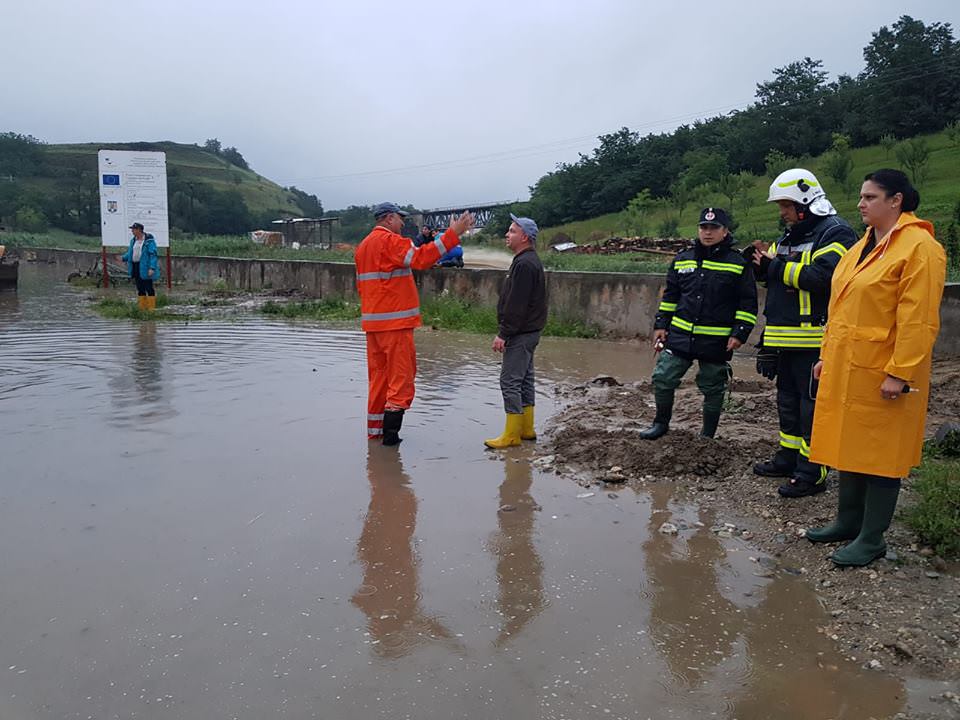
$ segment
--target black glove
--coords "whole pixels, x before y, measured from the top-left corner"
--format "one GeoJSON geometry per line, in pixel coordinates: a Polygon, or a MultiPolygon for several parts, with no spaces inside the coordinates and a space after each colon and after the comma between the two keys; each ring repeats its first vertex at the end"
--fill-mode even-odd
{"type": "Polygon", "coordinates": [[[776,379],[778,362],[778,350],[760,344],[756,358],[756,366],[757,372],[766,378],[771,380],[776,379]]]}

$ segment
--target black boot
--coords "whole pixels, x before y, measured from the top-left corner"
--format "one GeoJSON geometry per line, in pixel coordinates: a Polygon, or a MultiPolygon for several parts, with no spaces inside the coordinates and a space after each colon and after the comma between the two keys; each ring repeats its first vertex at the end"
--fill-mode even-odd
{"type": "Polygon", "coordinates": [[[667,403],[658,401],[656,407],[656,414],[653,423],[650,428],[639,433],[639,435],[642,439],[655,440],[661,437],[667,433],[669,428],[669,423],[672,416],[672,402],[668,404],[667,403]]]}
{"type": "Polygon", "coordinates": [[[714,437],[718,426],[722,411],[710,411],[704,410],[703,415],[703,424],[701,433],[701,437],[710,438],[714,437]]]}
{"type": "Polygon", "coordinates": [[[399,444],[402,440],[398,434],[402,425],[404,410],[387,410],[384,412],[383,427],[383,435],[382,444],[385,446],[394,446],[399,444]]]}
{"type": "Polygon", "coordinates": [[[772,460],[760,462],[754,465],[753,472],[758,475],[769,477],[792,477],[794,473],[797,463],[798,450],[790,449],[781,447],[776,453],[772,460]]]}

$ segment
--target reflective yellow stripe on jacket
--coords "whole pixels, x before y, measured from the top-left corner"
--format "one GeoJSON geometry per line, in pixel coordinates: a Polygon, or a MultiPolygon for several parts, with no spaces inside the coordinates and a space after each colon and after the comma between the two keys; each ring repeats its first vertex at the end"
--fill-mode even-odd
{"type": "Polygon", "coordinates": [[[823,328],[819,326],[775,326],[767,325],[764,331],[763,339],[764,345],[770,347],[800,349],[818,349],[822,343],[824,332],[823,328]]]}

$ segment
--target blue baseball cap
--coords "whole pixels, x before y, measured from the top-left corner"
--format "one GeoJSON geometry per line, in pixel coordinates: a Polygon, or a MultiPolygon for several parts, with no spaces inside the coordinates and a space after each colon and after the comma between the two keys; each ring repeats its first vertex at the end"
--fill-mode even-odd
{"type": "Polygon", "coordinates": [[[535,240],[539,231],[536,223],[533,219],[526,217],[519,217],[511,213],[510,216],[512,221],[517,224],[524,233],[531,241],[531,242],[535,240]]]}
{"type": "Polygon", "coordinates": [[[406,217],[410,214],[402,209],[394,203],[388,202],[381,202],[373,208],[373,213],[376,218],[392,213],[396,213],[402,217],[406,217]]]}

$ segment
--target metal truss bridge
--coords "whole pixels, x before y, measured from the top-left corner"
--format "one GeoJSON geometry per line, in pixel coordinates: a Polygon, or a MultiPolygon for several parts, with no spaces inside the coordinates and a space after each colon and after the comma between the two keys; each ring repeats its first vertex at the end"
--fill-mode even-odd
{"type": "Polygon", "coordinates": [[[503,201],[497,202],[432,209],[421,211],[422,218],[418,224],[428,226],[432,228],[445,228],[449,226],[450,222],[464,211],[469,211],[476,216],[476,228],[482,228],[491,221],[495,210],[510,206],[511,202],[503,201]]]}

